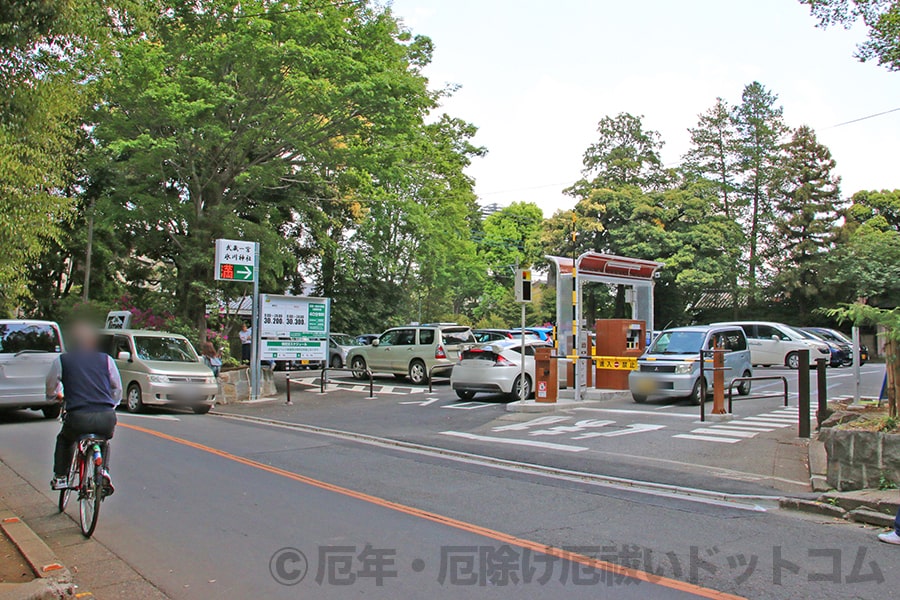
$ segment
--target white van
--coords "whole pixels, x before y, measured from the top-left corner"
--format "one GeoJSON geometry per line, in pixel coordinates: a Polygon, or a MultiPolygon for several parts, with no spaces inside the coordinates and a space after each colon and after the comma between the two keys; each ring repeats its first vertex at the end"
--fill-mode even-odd
{"type": "Polygon", "coordinates": [[[0,409],[17,409],[28,408],[42,411],[46,418],[55,418],[59,416],[61,405],[53,399],[46,399],[46,380],[52,364],[64,350],[59,328],[55,322],[34,320],[0,320],[0,409]]]}
{"type": "Polygon", "coordinates": [[[810,350],[810,364],[815,365],[816,358],[830,358],[830,350],[827,344],[809,339],[790,326],[781,323],[769,322],[742,321],[740,322],[717,323],[716,325],[733,325],[740,326],[745,332],[751,353],[751,360],[754,366],[786,366],[791,369],[797,369],[799,365],[799,350],[810,350]]]}

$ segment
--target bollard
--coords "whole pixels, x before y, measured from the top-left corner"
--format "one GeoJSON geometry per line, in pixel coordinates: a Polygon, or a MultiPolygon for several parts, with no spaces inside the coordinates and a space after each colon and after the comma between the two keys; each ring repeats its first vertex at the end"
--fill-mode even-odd
{"type": "Polygon", "coordinates": [[[803,438],[810,438],[810,359],[809,350],[798,351],[799,363],[798,371],[799,415],[798,437],[803,438]]]}
{"type": "Polygon", "coordinates": [[[287,396],[286,401],[286,405],[292,405],[291,394],[291,379],[289,374],[286,379],[287,388],[285,389],[287,390],[286,394],[287,396]]]}
{"type": "Polygon", "coordinates": [[[699,381],[701,382],[700,418],[700,422],[705,422],[705,409],[707,386],[701,383],[705,381],[705,351],[701,349],[700,354],[699,381]]]}
{"type": "Polygon", "coordinates": [[[827,417],[827,377],[826,373],[827,365],[827,361],[823,358],[816,359],[817,377],[817,392],[818,398],[817,421],[817,429],[827,417]]]}
{"type": "Polygon", "coordinates": [[[724,390],[725,386],[724,373],[724,355],[725,351],[720,346],[713,350],[713,409],[712,414],[719,415],[726,414],[724,399],[725,394],[724,390]]]}

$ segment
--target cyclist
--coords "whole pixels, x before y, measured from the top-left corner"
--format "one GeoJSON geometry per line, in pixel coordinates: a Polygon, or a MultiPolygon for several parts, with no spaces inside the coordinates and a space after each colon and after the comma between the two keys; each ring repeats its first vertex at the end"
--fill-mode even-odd
{"type": "MultiPolygon", "coordinates": [[[[54,362],[46,382],[47,397],[65,401],[65,413],[61,430],[57,438],[54,459],[54,474],[51,484],[51,489],[58,490],[67,488],[67,475],[77,441],[81,435],[95,434],[111,440],[117,422],[115,410],[122,397],[122,387],[120,375],[113,359],[108,355],[97,350],[97,334],[92,327],[84,323],[79,323],[73,326],[68,340],[70,349],[54,362]]],[[[103,477],[107,495],[113,494],[114,489],[107,469],[109,462],[109,443],[103,448],[104,462],[103,477]]]]}

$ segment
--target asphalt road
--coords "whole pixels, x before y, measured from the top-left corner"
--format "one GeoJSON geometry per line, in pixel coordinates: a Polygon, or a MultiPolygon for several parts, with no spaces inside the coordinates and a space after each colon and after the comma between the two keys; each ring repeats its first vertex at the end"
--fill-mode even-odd
{"type": "MultiPolygon", "coordinates": [[[[750,598],[808,598],[814,584],[816,598],[888,598],[900,583],[896,548],[875,543],[873,529],[735,503],[721,503],[593,484],[578,479],[543,476],[329,435],[313,434],[280,426],[244,422],[213,415],[201,416],[159,411],[145,416],[121,415],[112,458],[117,491],[104,505],[96,538],[172,598],[343,598],[359,595],[376,598],[543,597],[675,598],[717,597],[709,588],[750,598]],[[618,574],[609,563],[625,563],[640,571],[618,574]],[[297,551],[306,556],[306,575],[298,582],[303,564],[297,551]],[[569,556],[547,547],[569,549],[569,556]]],[[[0,420],[0,458],[37,487],[45,489],[56,424],[18,412],[0,420]]],[[[475,426],[489,410],[504,418],[501,406],[465,410],[406,404],[415,393],[391,397],[396,425],[414,431],[436,420],[455,430],[475,426]]],[[[332,402],[331,413],[373,414],[381,401],[317,396],[318,402],[332,402]]],[[[741,446],[716,442],[715,448],[741,446]]],[[[292,408],[303,412],[305,399],[292,408]]]]}
{"type": "MultiPolygon", "coordinates": [[[[798,438],[797,373],[784,369],[756,369],[756,375],[785,377],[788,381],[789,406],[784,408],[780,381],[757,382],[753,393],[772,397],[734,400],[734,420],[727,423],[699,422],[699,408],[684,401],[651,401],[641,405],[628,401],[587,403],[548,414],[507,413],[505,397],[480,395],[470,402],[460,402],[444,380],[437,380],[432,394],[425,388],[395,381],[392,377],[377,378],[375,399],[368,398],[368,385],[345,377],[333,378],[325,395],[319,394],[317,373],[303,370],[291,376],[307,383],[292,386],[294,405],[269,404],[220,407],[221,411],[294,423],[301,423],[489,456],[611,476],[741,494],[766,494],[807,491],[806,441],[798,438]]],[[[828,369],[828,394],[830,399],[853,394],[852,369],[828,369]]],[[[862,368],[862,395],[878,396],[884,365],[870,364],[862,368]]],[[[814,372],[811,376],[813,412],[818,391],[814,372]]]]}

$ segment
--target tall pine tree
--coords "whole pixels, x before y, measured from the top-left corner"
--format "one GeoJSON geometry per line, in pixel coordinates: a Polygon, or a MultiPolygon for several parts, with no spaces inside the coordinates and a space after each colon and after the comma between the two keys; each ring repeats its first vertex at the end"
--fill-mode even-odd
{"type": "Polygon", "coordinates": [[[779,242],[773,263],[779,268],[775,279],[776,287],[797,308],[801,319],[809,314],[810,307],[821,293],[820,266],[833,241],[840,205],[840,178],[833,173],[836,164],[828,148],[818,141],[814,132],[809,126],[802,126],[794,131],[791,141],[784,145],[784,182],[781,195],[776,204],[777,215],[775,224],[779,242]]]}

